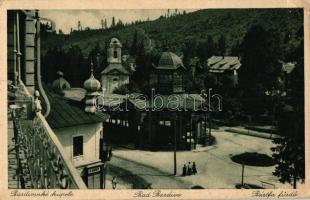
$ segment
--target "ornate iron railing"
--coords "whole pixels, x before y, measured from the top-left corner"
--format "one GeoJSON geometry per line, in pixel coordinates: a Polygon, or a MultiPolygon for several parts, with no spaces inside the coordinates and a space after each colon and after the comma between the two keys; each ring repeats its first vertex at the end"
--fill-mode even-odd
{"type": "MultiPolygon", "coordinates": [[[[22,117],[17,117],[14,124],[18,139],[20,148],[24,153],[27,164],[27,174],[29,174],[32,188],[58,189],[88,189],[76,169],[73,165],[60,142],[44,117],[41,113],[41,106],[38,97],[38,92],[36,92],[36,98],[29,104],[34,105],[35,112],[31,119],[22,117]]],[[[28,96],[30,92],[25,91],[26,96],[28,96]]],[[[20,175],[26,175],[23,171],[20,175]]],[[[25,90],[28,90],[24,87],[25,90]]]]}

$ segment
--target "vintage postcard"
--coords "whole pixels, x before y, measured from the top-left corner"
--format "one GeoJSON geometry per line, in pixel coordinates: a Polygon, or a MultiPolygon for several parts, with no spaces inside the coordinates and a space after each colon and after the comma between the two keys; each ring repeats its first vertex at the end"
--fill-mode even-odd
{"type": "Polygon", "coordinates": [[[1,14],[1,58],[1,127],[2,131],[0,143],[1,160],[0,199],[225,199],[251,199],[310,198],[309,175],[309,61],[310,2],[306,0],[244,1],[231,0],[223,1],[146,1],[138,0],[120,1],[83,1],[73,0],[51,1],[5,0],[0,2],[1,14]]]}

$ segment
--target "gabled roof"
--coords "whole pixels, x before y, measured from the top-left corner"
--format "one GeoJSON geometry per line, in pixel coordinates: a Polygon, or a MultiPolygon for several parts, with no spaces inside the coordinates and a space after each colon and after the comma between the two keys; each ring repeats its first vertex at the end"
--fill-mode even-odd
{"type": "Polygon", "coordinates": [[[111,63],[100,73],[103,74],[109,74],[111,72],[116,70],[117,71],[122,74],[128,75],[129,73],[122,64],[118,63],[111,63]]]}
{"type": "Polygon", "coordinates": [[[208,64],[209,72],[219,73],[223,73],[225,71],[238,70],[241,66],[240,60],[238,57],[226,56],[212,56],[212,57],[208,59],[208,64]]]}
{"type": "MultiPolygon", "coordinates": [[[[45,88],[46,94],[50,102],[51,108],[50,114],[48,115],[46,119],[49,124],[53,129],[69,127],[72,127],[80,125],[96,123],[102,122],[109,118],[107,114],[100,112],[93,114],[88,113],[84,111],[84,102],[72,101],[65,99],[59,95],[52,92],[46,89],[45,88]]],[[[44,106],[46,105],[42,104],[44,108],[44,106]]]]}

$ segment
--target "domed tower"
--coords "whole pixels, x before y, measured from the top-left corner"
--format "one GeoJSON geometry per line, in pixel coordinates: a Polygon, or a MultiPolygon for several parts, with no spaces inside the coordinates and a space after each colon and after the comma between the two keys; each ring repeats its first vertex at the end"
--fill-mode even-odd
{"type": "Polygon", "coordinates": [[[185,68],[182,61],[180,57],[175,54],[171,52],[163,52],[160,58],[158,66],[155,66],[155,68],[151,78],[152,83],[151,84],[155,86],[156,90],[156,92],[163,94],[183,93],[184,92],[183,77],[185,72],[185,68]]]}
{"type": "Polygon", "coordinates": [[[94,77],[93,72],[93,64],[91,61],[91,73],[90,78],[85,81],[84,84],[84,89],[86,90],[85,101],[86,106],[85,108],[85,112],[95,113],[96,111],[96,97],[100,95],[100,93],[98,92],[101,87],[101,85],[99,81],[94,77]]]}
{"type": "Polygon", "coordinates": [[[58,78],[57,79],[53,81],[52,86],[52,87],[54,91],[62,94],[63,92],[63,90],[70,89],[71,87],[69,82],[65,79],[64,80],[64,76],[63,72],[59,71],[57,71],[58,78]]]}
{"type": "Polygon", "coordinates": [[[118,39],[116,38],[112,38],[110,42],[109,47],[107,53],[107,59],[108,63],[121,63],[122,58],[121,51],[122,45],[118,39]]]}

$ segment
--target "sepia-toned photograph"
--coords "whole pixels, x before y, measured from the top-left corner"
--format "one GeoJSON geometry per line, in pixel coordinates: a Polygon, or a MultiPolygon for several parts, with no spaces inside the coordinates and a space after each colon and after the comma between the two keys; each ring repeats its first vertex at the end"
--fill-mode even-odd
{"type": "MultiPolygon", "coordinates": [[[[306,174],[305,135],[305,115],[304,8],[210,8],[184,9],[172,7],[162,9],[6,9],[7,41],[7,78],[5,88],[7,92],[7,131],[7,153],[7,174],[8,189],[14,191],[13,196],[30,196],[19,192],[35,189],[79,189],[83,190],[90,189],[116,191],[136,189],[133,197],[182,197],[164,190],[191,189],[214,189],[255,190],[251,197],[267,197],[263,189],[297,189],[305,187],[306,174]]],[[[283,193],[283,197],[295,197],[292,193],[283,193]]]]}

